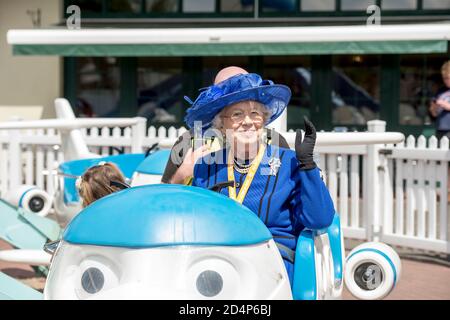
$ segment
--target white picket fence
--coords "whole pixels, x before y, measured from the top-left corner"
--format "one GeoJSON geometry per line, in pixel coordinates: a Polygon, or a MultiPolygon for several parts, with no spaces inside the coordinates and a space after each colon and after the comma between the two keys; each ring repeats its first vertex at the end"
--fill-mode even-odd
{"type": "Polygon", "coordinates": [[[449,229],[448,179],[450,155],[448,138],[442,138],[440,144],[433,135],[428,141],[422,136],[417,139],[410,135],[404,144],[392,145],[329,147],[317,147],[320,154],[320,166],[326,174],[326,182],[336,208],[340,215],[345,237],[366,240],[378,240],[394,245],[450,254],[449,229]]]}
{"type": "MultiPolygon", "coordinates": [[[[427,141],[423,136],[416,140],[411,136],[401,145],[316,146],[316,150],[320,157],[320,165],[336,208],[340,215],[345,237],[370,241],[378,240],[395,245],[449,254],[450,250],[448,218],[449,210],[447,199],[448,168],[450,159],[449,142],[446,137],[439,141],[433,136],[427,141]]],[[[44,130],[0,130],[0,197],[5,195],[8,190],[18,184],[34,184],[53,195],[56,167],[65,160],[60,148],[60,137],[53,128],[44,130]]],[[[136,151],[136,141],[145,148],[157,143],[169,147],[186,129],[150,127],[146,132],[138,137],[133,136],[134,128],[104,128],[81,129],[91,151],[103,155],[136,151]]],[[[368,131],[383,132],[385,125],[380,121],[376,121],[368,127],[368,131]]],[[[293,133],[285,133],[289,144],[293,146],[293,133]]]]}

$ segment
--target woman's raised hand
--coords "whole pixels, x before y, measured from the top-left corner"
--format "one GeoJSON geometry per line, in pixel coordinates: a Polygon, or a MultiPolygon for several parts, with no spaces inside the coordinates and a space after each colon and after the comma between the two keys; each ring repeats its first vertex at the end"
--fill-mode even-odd
{"type": "Polygon", "coordinates": [[[209,146],[205,144],[197,148],[194,152],[192,148],[190,148],[187,152],[185,158],[183,162],[182,166],[185,165],[185,166],[190,168],[192,172],[191,171],[191,175],[193,173],[193,169],[195,164],[198,160],[199,159],[204,156],[210,152],[210,150],[209,146]]]}
{"type": "Polygon", "coordinates": [[[194,151],[191,147],[187,152],[182,163],[175,173],[172,179],[171,178],[171,183],[182,184],[185,179],[193,175],[194,167],[197,161],[202,157],[209,153],[210,153],[210,149],[206,144],[201,146],[194,151]]]}
{"type": "Polygon", "coordinates": [[[296,156],[300,163],[300,170],[307,170],[316,168],[317,166],[313,159],[313,154],[316,138],[316,130],[313,124],[305,117],[304,118],[305,136],[302,142],[302,133],[300,129],[297,129],[296,133],[295,146],[296,156]]]}

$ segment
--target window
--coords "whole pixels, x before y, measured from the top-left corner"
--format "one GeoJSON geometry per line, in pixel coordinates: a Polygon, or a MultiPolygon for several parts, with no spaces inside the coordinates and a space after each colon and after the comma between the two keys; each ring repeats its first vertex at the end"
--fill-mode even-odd
{"type": "Polygon", "coordinates": [[[443,9],[450,10],[450,0],[423,0],[423,9],[443,9]]]}
{"type": "Polygon", "coordinates": [[[117,58],[111,57],[94,58],[90,57],[77,58],[77,72],[76,76],[77,88],[76,96],[77,94],[76,112],[79,117],[101,117],[116,116],[118,111],[118,107],[120,92],[120,70],[117,58]]]}
{"type": "Polygon", "coordinates": [[[221,12],[253,12],[254,8],[254,1],[252,0],[227,0],[225,1],[221,1],[221,12]]]}
{"type": "Polygon", "coordinates": [[[400,61],[400,94],[399,117],[399,121],[401,125],[416,125],[431,124],[432,120],[428,110],[429,105],[433,97],[443,88],[443,84],[440,70],[442,65],[446,60],[446,56],[436,55],[402,55],[400,61]]]}
{"type": "Polygon", "coordinates": [[[178,0],[147,0],[146,3],[146,12],[158,13],[177,12],[178,12],[178,0]]]}
{"type": "Polygon", "coordinates": [[[142,0],[110,0],[108,4],[108,10],[109,12],[118,13],[139,13],[141,12],[142,0]]]}
{"type": "Polygon", "coordinates": [[[381,7],[381,9],[386,10],[415,10],[417,7],[417,0],[382,0],[381,7]]]}
{"type": "Polygon", "coordinates": [[[310,90],[311,79],[310,58],[303,56],[270,56],[268,57],[264,57],[264,70],[262,75],[263,79],[272,80],[274,83],[287,85],[291,90],[292,96],[287,109],[288,114],[287,119],[287,124],[288,128],[296,128],[303,127],[303,115],[310,117],[310,109],[311,97],[310,90]]]}
{"type": "Polygon", "coordinates": [[[301,3],[301,11],[334,11],[335,9],[335,0],[302,0],[301,3]]]}
{"type": "Polygon", "coordinates": [[[450,0],[314,0],[258,0],[257,6],[255,0],[64,0],[64,16],[68,16],[65,9],[71,5],[79,5],[83,17],[92,18],[153,18],[159,16],[172,19],[183,18],[203,17],[212,18],[251,17],[257,14],[253,11],[258,10],[259,17],[307,17],[312,16],[320,18],[324,21],[331,17],[353,17],[359,15],[365,15],[367,8],[372,5],[379,5],[383,11],[390,11],[384,19],[389,19],[393,17],[404,17],[414,21],[414,18],[409,13],[414,10],[414,17],[418,14],[432,18],[434,14],[446,14],[450,7],[450,0]],[[430,17],[428,10],[435,10],[430,17]]]}
{"type": "Polygon", "coordinates": [[[365,12],[370,5],[375,5],[377,1],[373,0],[341,0],[341,10],[346,11],[363,11],[365,12]]]}
{"type": "Polygon", "coordinates": [[[249,57],[203,57],[203,66],[201,78],[201,87],[206,87],[213,84],[216,74],[222,69],[229,66],[237,66],[242,68],[250,72],[256,71],[250,69],[249,61],[249,57]]]}
{"type": "Polygon", "coordinates": [[[215,0],[184,0],[183,2],[182,9],[183,7],[183,12],[188,13],[194,13],[211,12],[215,12],[215,8],[216,2],[215,0]]]}
{"type": "Polygon", "coordinates": [[[379,100],[380,60],[378,55],[342,55],[340,56],[333,56],[333,88],[332,95],[333,113],[332,117],[334,125],[365,125],[367,121],[379,118],[380,105],[379,100]]]}
{"type": "Polygon", "coordinates": [[[170,125],[182,121],[184,116],[180,114],[180,111],[185,109],[183,104],[184,98],[183,85],[182,58],[145,58],[138,58],[137,77],[138,75],[138,112],[137,116],[145,117],[149,123],[164,123],[170,125]]]}
{"type": "Polygon", "coordinates": [[[297,9],[296,4],[296,0],[261,0],[260,2],[260,6],[262,6],[262,11],[265,12],[289,12],[296,11],[297,9]]]}
{"type": "MultiPolygon", "coordinates": [[[[81,13],[83,16],[83,13],[102,13],[103,9],[102,2],[102,0],[73,0],[69,1],[66,1],[66,8],[70,6],[71,5],[76,5],[80,7],[81,13]]],[[[65,11],[67,10],[63,10],[66,15],[65,11]]]]}

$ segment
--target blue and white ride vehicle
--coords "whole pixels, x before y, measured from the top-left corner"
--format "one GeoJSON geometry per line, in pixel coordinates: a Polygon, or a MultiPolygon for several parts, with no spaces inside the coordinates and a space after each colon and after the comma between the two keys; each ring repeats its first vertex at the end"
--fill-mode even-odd
{"type": "Polygon", "coordinates": [[[308,299],[340,299],[345,279],[348,288],[359,298],[372,299],[385,297],[394,287],[400,277],[400,261],[396,253],[390,247],[379,244],[365,244],[354,249],[347,260],[351,267],[344,272],[345,260],[342,234],[338,214],[329,228],[316,232],[305,230],[299,236],[295,257],[294,278],[291,286],[280,254],[271,234],[260,219],[250,210],[225,196],[203,188],[175,185],[149,185],[129,188],[100,199],[80,212],[68,225],[55,251],[44,292],[45,299],[308,299]]]}

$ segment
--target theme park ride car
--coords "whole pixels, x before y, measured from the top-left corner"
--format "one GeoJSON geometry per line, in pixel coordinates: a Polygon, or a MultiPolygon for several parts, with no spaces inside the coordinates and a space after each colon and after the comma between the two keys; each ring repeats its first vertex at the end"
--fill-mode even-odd
{"type": "Polygon", "coordinates": [[[317,231],[305,230],[300,234],[295,255],[295,271],[291,287],[282,258],[270,232],[259,218],[246,207],[223,195],[197,187],[164,184],[132,187],[102,198],[80,212],[69,224],[64,232],[61,240],[48,246],[53,257],[44,292],[44,299],[309,299],[337,299],[341,298],[344,282],[355,296],[365,299],[383,298],[394,288],[400,276],[401,268],[399,256],[391,248],[380,243],[367,243],[355,248],[348,257],[346,270],[342,231],[337,213],[331,226],[326,229],[317,231]]]}

